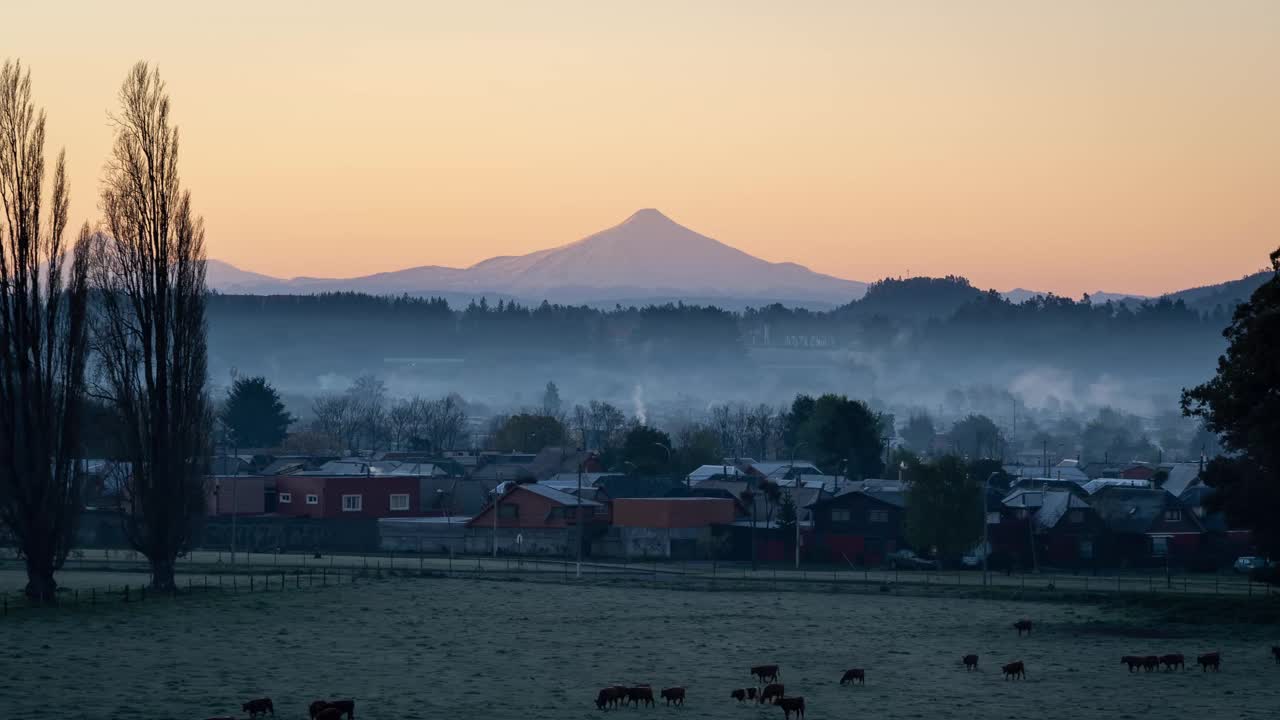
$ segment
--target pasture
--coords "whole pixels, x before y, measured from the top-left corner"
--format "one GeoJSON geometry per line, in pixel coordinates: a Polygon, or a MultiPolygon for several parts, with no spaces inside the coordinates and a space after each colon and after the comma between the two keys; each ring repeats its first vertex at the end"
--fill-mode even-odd
{"type": "Polygon", "coordinates": [[[1135,611],[1119,615],[1097,606],[949,598],[757,592],[706,592],[521,582],[404,578],[288,593],[196,596],[172,602],[20,613],[0,624],[0,706],[6,719],[33,720],[202,718],[237,713],[241,701],[271,696],[279,718],[306,718],[307,703],[316,698],[354,697],[361,720],[406,720],[446,717],[509,720],[616,717],[782,719],[782,709],[731,701],[730,691],[753,684],[748,667],[778,662],[787,694],[806,697],[808,718],[1013,718],[1272,717],[1280,702],[1280,668],[1268,653],[1277,640],[1275,626],[1157,624],[1135,611]],[[603,686],[626,683],[688,687],[685,708],[595,709],[595,694],[603,686]],[[1181,652],[1191,657],[1221,649],[1222,672],[1128,672],[1120,656],[1181,652]],[[999,665],[1023,659],[1028,678],[1004,681],[999,665]],[[841,674],[850,667],[866,668],[866,685],[840,685],[841,674]],[[1024,617],[1035,621],[1032,635],[1018,638],[1011,622],[1024,617]],[[980,654],[979,670],[967,673],[960,657],[980,654]]]}

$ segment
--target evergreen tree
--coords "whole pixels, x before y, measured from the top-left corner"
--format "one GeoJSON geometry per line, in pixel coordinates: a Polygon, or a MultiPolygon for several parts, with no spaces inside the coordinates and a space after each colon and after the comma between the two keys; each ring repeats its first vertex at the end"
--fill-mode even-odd
{"type": "Polygon", "coordinates": [[[260,448],[278,447],[287,436],[289,425],[295,420],[286,410],[276,389],[270,385],[264,377],[237,378],[227,393],[227,398],[221,413],[221,419],[230,432],[232,441],[237,447],[260,448]]]}

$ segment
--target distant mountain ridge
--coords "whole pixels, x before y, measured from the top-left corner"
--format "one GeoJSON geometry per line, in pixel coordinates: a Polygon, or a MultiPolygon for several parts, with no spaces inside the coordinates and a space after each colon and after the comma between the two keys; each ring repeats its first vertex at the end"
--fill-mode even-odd
{"type": "MultiPolygon", "coordinates": [[[[622,223],[567,244],[522,255],[493,257],[465,268],[428,265],[349,278],[299,277],[284,279],[242,270],[226,262],[211,259],[206,267],[209,288],[225,294],[275,295],[353,292],[380,295],[440,296],[457,305],[476,298],[516,300],[531,304],[543,301],[604,306],[684,301],[719,305],[729,310],[777,303],[813,309],[832,309],[864,297],[869,284],[819,273],[796,263],[766,261],[680,225],[656,209],[640,209],[622,223]]],[[[1232,281],[1173,292],[1159,297],[1182,301],[1202,312],[1233,306],[1248,298],[1272,273],[1267,270],[1232,281]]],[[[1135,303],[1154,299],[1140,294],[1100,292],[1089,294],[1091,302],[1135,303]]],[[[1015,304],[1047,293],[1017,287],[1001,295],[1015,304]]]]}
{"type": "Polygon", "coordinates": [[[208,287],[224,293],[263,294],[306,294],[347,291],[377,294],[514,297],[530,302],[542,301],[588,303],[625,298],[636,300],[670,300],[688,297],[717,298],[832,306],[863,296],[867,284],[818,273],[795,263],[766,261],[682,226],[655,209],[641,209],[620,224],[565,245],[518,256],[496,256],[466,268],[424,266],[351,278],[277,278],[243,271],[225,262],[209,261],[208,287]]]}

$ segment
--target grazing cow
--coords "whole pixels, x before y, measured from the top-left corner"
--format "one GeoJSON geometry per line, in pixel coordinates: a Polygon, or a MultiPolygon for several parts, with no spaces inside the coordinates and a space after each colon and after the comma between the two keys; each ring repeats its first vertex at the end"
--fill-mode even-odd
{"type": "Polygon", "coordinates": [[[780,675],[780,671],[779,666],[775,664],[751,667],[750,671],[752,676],[756,677],[761,684],[777,682],[780,675]]]}
{"type": "Polygon", "coordinates": [[[1143,661],[1143,657],[1130,655],[1126,655],[1121,658],[1121,663],[1127,665],[1130,673],[1134,672],[1142,667],[1143,661]]]}
{"type": "Polygon", "coordinates": [[[1185,659],[1183,655],[1179,653],[1160,655],[1159,662],[1165,666],[1166,671],[1171,671],[1176,666],[1185,671],[1185,659]]]}
{"type": "Polygon", "coordinates": [[[626,689],[628,703],[634,703],[637,707],[643,704],[647,706],[653,706],[655,703],[652,687],[647,685],[640,685],[626,689]]]}
{"type": "Polygon", "coordinates": [[[1005,679],[1025,679],[1026,675],[1025,666],[1023,661],[1017,661],[1002,666],[1002,671],[1005,679]]]}
{"type": "Polygon", "coordinates": [[[248,701],[242,705],[242,711],[247,712],[250,718],[269,713],[274,717],[274,713],[273,704],[270,698],[261,698],[248,701]]]}
{"type": "Polygon", "coordinates": [[[757,698],[758,690],[756,687],[750,687],[746,688],[747,698],[750,700],[754,700],[757,698]]]}
{"type": "Polygon", "coordinates": [[[741,689],[736,689],[731,692],[731,698],[736,700],[741,703],[745,701],[746,697],[746,689],[739,688],[741,689]]]}
{"type": "Polygon", "coordinates": [[[621,689],[615,686],[611,686],[600,690],[597,695],[596,704],[600,710],[604,710],[608,707],[615,707],[620,701],[624,701],[626,697],[625,689],[621,689]]]}
{"type": "Polygon", "coordinates": [[[1030,635],[1033,628],[1033,624],[1031,620],[1027,619],[1021,619],[1012,624],[1020,638],[1024,633],[1030,635]]]}
{"type": "Polygon", "coordinates": [[[1215,652],[1199,655],[1197,659],[1197,664],[1201,666],[1203,672],[1211,668],[1216,672],[1220,670],[1221,656],[1220,652],[1215,652]]]}
{"type": "Polygon", "coordinates": [[[962,662],[966,668],[966,670],[972,671],[978,669],[979,657],[977,654],[969,654],[962,657],[962,662]]]}
{"type": "Polygon", "coordinates": [[[776,704],[784,710],[784,720],[788,720],[794,712],[799,720],[803,720],[805,713],[805,701],[803,697],[782,697],[777,700],[776,704]]]}
{"type": "Polygon", "coordinates": [[[1143,669],[1148,672],[1158,669],[1160,662],[1159,657],[1154,655],[1150,655],[1148,656],[1144,656],[1142,660],[1143,669]]]}
{"type": "Polygon", "coordinates": [[[327,706],[319,711],[316,716],[316,720],[341,720],[343,714],[341,710],[333,706],[327,706]]]}
{"type": "Polygon", "coordinates": [[[840,684],[843,685],[854,682],[865,685],[865,669],[857,668],[845,670],[841,679],[840,684]]]}
{"type": "Polygon", "coordinates": [[[1280,664],[1280,646],[1271,646],[1271,652],[1277,664],[1280,664]]]}
{"type": "Polygon", "coordinates": [[[354,701],[350,699],[330,701],[319,700],[315,701],[310,704],[309,709],[310,715],[313,720],[321,720],[320,714],[326,710],[333,709],[339,713],[333,717],[340,717],[344,715],[350,720],[354,720],[354,701]]]}
{"type": "Polygon", "coordinates": [[[660,696],[665,700],[667,705],[675,704],[682,706],[685,699],[686,691],[684,687],[674,687],[672,688],[665,688],[661,690],[660,696]]]}
{"type": "Polygon", "coordinates": [[[759,695],[758,704],[764,704],[776,700],[783,697],[785,689],[784,685],[780,683],[773,683],[764,687],[759,695]]]}

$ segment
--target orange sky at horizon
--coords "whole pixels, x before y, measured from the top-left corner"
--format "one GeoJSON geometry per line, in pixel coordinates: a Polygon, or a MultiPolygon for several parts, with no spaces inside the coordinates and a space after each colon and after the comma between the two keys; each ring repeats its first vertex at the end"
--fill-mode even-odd
{"type": "Polygon", "coordinates": [[[770,261],[795,261],[820,272],[866,281],[888,276],[961,274],[981,287],[1030,288],[1074,296],[1099,290],[1152,294],[1232,279],[1263,267],[1280,239],[1280,3],[1267,0],[1029,3],[1012,0],[776,3],[761,0],[472,2],[306,1],[193,3],[121,2],[26,3],[6,9],[0,53],[31,67],[36,101],[48,111],[50,149],[67,148],[75,223],[98,218],[96,195],[112,136],[107,117],[127,68],[139,58],[155,62],[168,84],[183,137],[181,172],[208,227],[208,256],[276,276],[346,276],[429,264],[459,266],[570,242],[621,221],[640,207],[656,207],[686,226],[770,261]]]}

